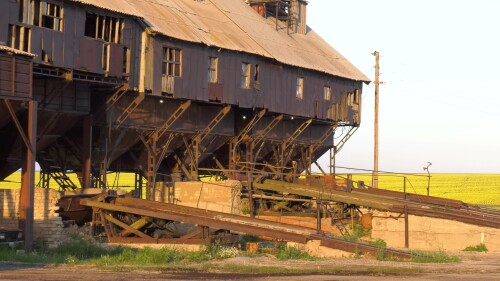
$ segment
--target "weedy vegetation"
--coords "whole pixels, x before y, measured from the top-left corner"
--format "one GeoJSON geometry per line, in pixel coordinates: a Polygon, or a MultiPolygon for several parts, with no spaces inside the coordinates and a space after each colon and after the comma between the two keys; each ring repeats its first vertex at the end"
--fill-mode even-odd
{"type": "Polygon", "coordinates": [[[476,252],[488,252],[488,250],[485,244],[483,243],[481,243],[475,246],[470,246],[466,247],[463,251],[476,252]]]}

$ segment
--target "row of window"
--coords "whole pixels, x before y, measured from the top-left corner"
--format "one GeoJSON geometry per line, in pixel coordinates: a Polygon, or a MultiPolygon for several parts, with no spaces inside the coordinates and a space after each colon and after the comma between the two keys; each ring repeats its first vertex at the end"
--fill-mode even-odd
{"type": "Polygon", "coordinates": [[[63,31],[63,10],[61,5],[48,1],[42,0],[21,0],[20,3],[19,17],[19,21],[26,24],[38,26],[51,29],[58,31],[63,31]]]}
{"type": "MultiPolygon", "coordinates": [[[[167,48],[163,48],[163,54],[162,75],[165,77],[180,77],[182,74],[182,50],[180,49],[165,47],[167,48]]],[[[251,63],[243,62],[241,66],[241,89],[250,89],[251,85],[251,63]]],[[[209,57],[208,66],[208,83],[218,83],[218,57],[209,57]]],[[[296,94],[296,98],[303,99],[304,95],[304,77],[297,77],[296,94]]],[[[331,101],[332,91],[330,86],[324,86],[324,100],[331,101]]],[[[254,74],[253,76],[254,84],[259,84],[259,71],[260,73],[259,65],[255,63],[254,70],[254,74]]]]}
{"type": "MultiPolygon", "coordinates": [[[[38,26],[51,29],[58,31],[63,31],[63,9],[61,5],[48,0],[20,0],[19,21],[26,24],[38,26]]],[[[85,31],[85,36],[103,40],[107,42],[116,43],[121,43],[122,39],[123,19],[109,16],[104,16],[86,12],[85,31]]]]}

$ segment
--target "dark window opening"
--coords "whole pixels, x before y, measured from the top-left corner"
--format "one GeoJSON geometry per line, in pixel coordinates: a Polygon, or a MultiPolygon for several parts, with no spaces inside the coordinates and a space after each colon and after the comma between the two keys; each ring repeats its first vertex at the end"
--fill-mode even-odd
{"type": "Polygon", "coordinates": [[[97,15],[90,13],[86,13],[85,30],[84,36],[91,37],[95,38],[96,36],[97,19],[97,15]]]}
{"type": "Polygon", "coordinates": [[[8,36],[8,46],[21,51],[29,52],[30,50],[30,43],[31,29],[23,26],[13,25],[9,25],[8,36]]]}
{"type": "Polygon", "coordinates": [[[122,39],[123,19],[107,16],[97,15],[92,13],[86,12],[85,32],[85,36],[103,40],[107,42],[122,44],[122,39]]]}
{"type": "Polygon", "coordinates": [[[41,11],[42,19],[40,25],[40,26],[51,29],[59,31],[62,31],[62,10],[61,6],[56,4],[44,2],[41,2],[41,11]]]}
{"type": "Polygon", "coordinates": [[[256,64],[254,70],[254,81],[258,81],[259,79],[259,66],[260,65],[256,64]]]}
{"type": "Polygon", "coordinates": [[[123,74],[129,74],[130,70],[130,64],[129,66],[130,58],[130,49],[126,47],[124,47],[123,50],[123,74]]]}

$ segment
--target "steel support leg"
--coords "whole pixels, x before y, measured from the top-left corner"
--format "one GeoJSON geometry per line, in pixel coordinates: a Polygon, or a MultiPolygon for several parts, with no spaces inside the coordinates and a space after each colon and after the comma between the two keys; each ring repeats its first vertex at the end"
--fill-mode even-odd
{"type": "Polygon", "coordinates": [[[82,156],[82,188],[89,188],[92,186],[91,179],[91,148],[92,132],[91,115],[86,115],[83,120],[83,125],[82,156]]]}
{"type": "Polygon", "coordinates": [[[150,138],[150,142],[149,144],[150,146],[148,150],[148,154],[147,177],[147,192],[146,199],[154,201],[155,200],[155,196],[156,174],[156,164],[157,160],[156,156],[157,134],[156,132],[153,137],[150,138]]]}
{"type": "Polygon", "coordinates": [[[35,168],[37,124],[37,101],[28,101],[28,116],[25,133],[26,133],[29,147],[23,146],[22,173],[19,210],[19,228],[24,232],[25,251],[29,252],[32,248],[33,242],[34,207],[34,186],[35,168]]]}

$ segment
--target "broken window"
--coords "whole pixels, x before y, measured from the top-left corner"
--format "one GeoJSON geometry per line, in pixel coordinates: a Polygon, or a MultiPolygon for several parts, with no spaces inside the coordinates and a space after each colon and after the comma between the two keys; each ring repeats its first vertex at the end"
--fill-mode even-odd
{"type": "Polygon", "coordinates": [[[102,49],[102,67],[103,71],[109,71],[109,67],[110,49],[110,45],[108,44],[103,44],[102,49]]]}
{"type": "Polygon", "coordinates": [[[123,67],[123,73],[124,75],[128,75],[130,72],[130,49],[126,47],[124,47],[123,50],[123,61],[122,59],[123,67]]]}
{"type": "Polygon", "coordinates": [[[41,2],[41,21],[40,26],[43,27],[59,31],[62,31],[62,25],[63,27],[62,20],[62,10],[61,6],[56,4],[44,2],[41,2]]]}
{"type": "Polygon", "coordinates": [[[217,83],[218,81],[218,58],[216,57],[210,57],[209,60],[208,78],[208,82],[211,83],[217,83]]]}
{"type": "Polygon", "coordinates": [[[329,101],[331,101],[331,87],[327,86],[324,86],[324,100],[329,101]]]}
{"type": "Polygon", "coordinates": [[[256,83],[259,79],[259,66],[260,65],[256,64],[254,70],[254,81],[256,81],[256,83]]]}
{"type": "Polygon", "coordinates": [[[40,0],[21,0],[19,3],[20,7],[19,12],[19,21],[26,24],[33,25],[39,25],[39,18],[40,0]]]}
{"type": "Polygon", "coordinates": [[[14,25],[9,25],[8,36],[9,41],[8,44],[11,47],[18,50],[28,52],[30,51],[30,41],[31,29],[24,26],[14,25]]]}
{"type": "Polygon", "coordinates": [[[162,74],[165,76],[181,77],[181,65],[182,53],[180,49],[171,48],[167,47],[168,48],[163,48],[163,57],[162,74]]]}
{"type": "Polygon", "coordinates": [[[302,77],[297,77],[296,92],[296,98],[301,99],[303,99],[304,83],[304,78],[302,77]]]}
{"type": "Polygon", "coordinates": [[[63,12],[62,5],[53,3],[48,1],[32,0],[21,0],[20,3],[19,17],[19,21],[27,24],[34,25],[55,30],[62,31],[63,27],[63,12]]]}
{"type": "Polygon", "coordinates": [[[254,68],[254,89],[257,89],[255,90],[260,91],[260,86],[259,77],[260,71],[259,66],[257,63],[254,68]]]}
{"type": "Polygon", "coordinates": [[[91,13],[87,11],[86,15],[85,28],[85,36],[103,40],[112,43],[121,44],[122,40],[123,19],[109,16],[104,16],[91,13]]]}
{"type": "Polygon", "coordinates": [[[241,84],[241,88],[245,89],[249,89],[250,87],[250,64],[248,63],[243,62],[242,65],[241,84]]]}
{"type": "Polygon", "coordinates": [[[356,89],[354,93],[353,101],[355,105],[356,104],[359,105],[361,97],[359,89],[356,89]]]}

